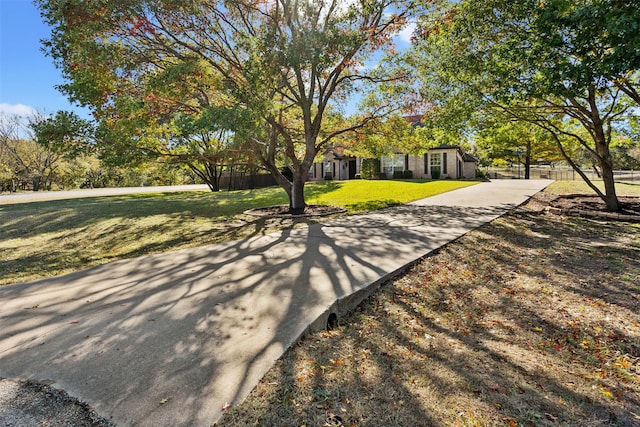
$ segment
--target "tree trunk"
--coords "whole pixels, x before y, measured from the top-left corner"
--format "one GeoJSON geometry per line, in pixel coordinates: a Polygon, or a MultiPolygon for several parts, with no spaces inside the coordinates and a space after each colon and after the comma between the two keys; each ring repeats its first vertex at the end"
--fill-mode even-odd
{"type": "Polygon", "coordinates": [[[210,164],[206,163],[202,164],[202,167],[196,164],[190,162],[186,164],[194,174],[204,181],[212,192],[216,192],[220,191],[220,176],[217,172],[216,167],[210,164]]]}
{"type": "Polygon", "coordinates": [[[554,139],[556,143],[559,150],[564,158],[569,164],[572,168],[584,181],[598,196],[604,200],[606,200],[606,196],[602,193],[600,189],[592,183],[586,175],[567,153],[563,146],[561,141],[556,133],[550,131],[550,134],[554,139]]]}
{"type": "MultiPolygon", "coordinates": [[[[290,211],[291,213],[294,205],[294,197],[293,184],[279,171],[274,162],[268,162],[263,160],[263,165],[268,171],[275,180],[280,187],[285,190],[289,200],[289,205],[290,211]]],[[[298,172],[294,171],[294,175],[293,180],[296,181],[295,177],[298,172]]],[[[303,204],[304,202],[304,196],[303,198],[303,204]]],[[[302,190],[303,192],[303,185],[302,190]]]]}
{"type": "Polygon", "coordinates": [[[597,128],[596,137],[594,138],[597,158],[600,168],[605,189],[605,196],[604,200],[609,211],[620,211],[620,204],[616,193],[612,161],[608,144],[602,128],[597,128]]]}
{"type": "MultiPolygon", "coordinates": [[[[604,200],[609,211],[620,211],[620,204],[616,193],[614,177],[613,173],[613,169],[610,161],[606,161],[606,159],[599,159],[602,176],[603,181],[605,189],[605,196],[604,200]]],[[[608,152],[608,147],[606,151],[608,152]]]]}
{"type": "Polygon", "coordinates": [[[303,214],[306,206],[304,194],[304,187],[306,178],[306,174],[302,173],[296,169],[294,172],[292,184],[291,191],[289,195],[290,203],[289,205],[290,209],[290,213],[295,214],[303,214]]]}

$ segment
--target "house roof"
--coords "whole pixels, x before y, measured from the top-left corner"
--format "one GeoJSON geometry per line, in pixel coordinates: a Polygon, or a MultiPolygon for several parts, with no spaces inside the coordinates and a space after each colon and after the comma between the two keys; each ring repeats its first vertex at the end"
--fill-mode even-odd
{"type": "Polygon", "coordinates": [[[460,146],[456,145],[448,144],[441,144],[438,146],[433,148],[438,149],[460,149],[460,146]]]}
{"type": "Polygon", "coordinates": [[[407,116],[403,117],[415,128],[416,127],[424,127],[424,125],[422,122],[423,115],[412,115],[411,116],[407,116]]]}
{"type": "Polygon", "coordinates": [[[476,158],[467,153],[464,153],[463,156],[463,161],[466,162],[476,162],[477,164],[478,160],[476,158]]]}

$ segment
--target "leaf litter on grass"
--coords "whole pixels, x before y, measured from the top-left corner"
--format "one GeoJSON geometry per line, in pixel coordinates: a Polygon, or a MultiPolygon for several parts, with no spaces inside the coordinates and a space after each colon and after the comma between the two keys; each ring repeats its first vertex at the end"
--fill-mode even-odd
{"type": "Polygon", "coordinates": [[[227,412],[217,425],[396,426],[640,426],[640,291],[638,283],[628,278],[640,276],[640,258],[634,243],[640,235],[639,227],[624,222],[609,223],[537,213],[518,212],[502,218],[466,235],[411,268],[404,276],[389,283],[357,309],[337,330],[309,335],[287,352],[243,403],[227,412]]]}

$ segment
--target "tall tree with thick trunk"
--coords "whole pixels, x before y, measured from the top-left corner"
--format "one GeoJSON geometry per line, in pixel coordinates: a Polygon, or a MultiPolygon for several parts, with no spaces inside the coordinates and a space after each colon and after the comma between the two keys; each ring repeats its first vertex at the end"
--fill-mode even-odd
{"type": "Polygon", "coordinates": [[[639,86],[638,73],[640,66],[639,41],[636,30],[640,21],[640,11],[632,0],[588,0],[577,2],[570,0],[493,0],[487,1],[439,1],[442,12],[436,19],[426,19],[421,23],[413,61],[418,61],[427,94],[441,97],[439,106],[450,107],[464,99],[466,109],[485,111],[496,110],[515,120],[527,122],[547,131],[562,153],[569,154],[562,144],[569,139],[581,145],[597,159],[605,189],[604,193],[591,183],[568,155],[567,160],[587,182],[605,201],[609,210],[619,210],[620,206],[615,190],[610,152],[611,134],[616,124],[625,120],[639,86]]]}
{"type": "Polygon", "coordinates": [[[105,141],[113,145],[123,145],[123,149],[153,149],[173,141],[172,119],[179,114],[201,115],[211,108],[225,108],[235,113],[230,129],[236,137],[250,142],[263,167],[271,172],[289,196],[291,211],[300,212],[305,209],[304,186],[307,172],[315,159],[336,137],[361,126],[373,117],[395,108],[390,104],[345,126],[327,128],[323,117],[332,109],[337,109],[358,89],[367,84],[374,85],[399,79],[400,75],[390,75],[382,68],[364,67],[366,59],[392,45],[392,38],[405,24],[417,7],[414,1],[388,0],[341,1],[337,0],[237,0],[217,1],[137,0],[123,1],[37,0],[45,20],[54,30],[44,46],[69,81],[60,88],[72,100],[91,108],[97,120],[115,131],[105,141]],[[279,170],[284,164],[294,173],[290,182],[279,170]]]}

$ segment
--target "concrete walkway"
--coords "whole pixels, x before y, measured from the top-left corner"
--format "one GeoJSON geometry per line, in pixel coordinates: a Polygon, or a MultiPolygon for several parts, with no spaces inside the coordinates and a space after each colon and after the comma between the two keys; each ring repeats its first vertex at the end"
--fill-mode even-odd
{"type": "Polygon", "coordinates": [[[97,412],[121,426],[209,426],[221,416],[223,405],[240,403],[279,356],[309,328],[324,328],[330,315],[342,316],[388,276],[435,249],[514,208],[552,181],[502,180],[473,186],[405,205],[366,214],[228,243],[120,261],[46,280],[0,287],[0,377],[46,381],[93,406],[97,412]]]}

